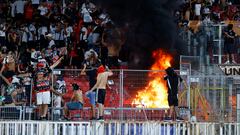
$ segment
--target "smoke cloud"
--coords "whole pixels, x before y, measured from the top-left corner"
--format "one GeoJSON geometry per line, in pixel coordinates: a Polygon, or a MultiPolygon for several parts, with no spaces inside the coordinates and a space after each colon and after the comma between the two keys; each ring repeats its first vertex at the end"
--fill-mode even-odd
{"type": "MultiPolygon", "coordinates": [[[[174,55],[184,54],[186,48],[179,38],[178,38],[176,26],[173,15],[174,11],[178,7],[180,3],[176,0],[96,0],[95,2],[101,6],[101,7],[105,8],[118,28],[124,29],[124,34],[126,38],[124,45],[122,47],[129,49],[129,67],[136,69],[148,69],[152,65],[153,61],[151,56],[153,51],[160,48],[174,55]]],[[[175,64],[179,62],[176,59],[175,64]]]]}

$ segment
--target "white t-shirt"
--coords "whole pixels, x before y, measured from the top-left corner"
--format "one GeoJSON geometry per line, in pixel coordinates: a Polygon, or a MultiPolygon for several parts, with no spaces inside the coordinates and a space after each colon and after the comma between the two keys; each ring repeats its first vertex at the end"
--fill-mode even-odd
{"type": "Polygon", "coordinates": [[[56,29],[55,25],[54,27],[53,24],[51,24],[50,27],[50,31],[52,35],[55,35],[56,29]]]}
{"type": "Polygon", "coordinates": [[[54,39],[57,40],[63,40],[64,39],[64,35],[63,30],[62,28],[61,32],[56,32],[54,35],[54,39]]]}
{"type": "Polygon", "coordinates": [[[88,31],[86,27],[82,27],[80,35],[80,41],[88,39],[87,38],[87,36],[88,32],[86,31],[88,31]]]}
{"type": "Polygon", "coordinates": [[[32,4],[39,4],[40,2],[40,0],[32,0],[32,4]]]}
{"type": "Polygon", "coordinates": [[[46,7],[40,6],[39,5],[38,10],[40,10],[40,15],[44,15],[48,13],[48,8],[46,7]]]}
{"type": "Polygon", "coordinates": [[[66,29],[67,35],[64,36],[69,37],[70,37],[72,32],[73,32],[73,30],[72,26],[68,26],[66,29]]]}
{"type": "Polygon", "coordinates": [[[22,42],[27,42],[28,41],[28,37],[27,32],[28,34],[28,29],[29,28],[25,27],[24,28],[25,31],[23,31],[22,38],[22,42]]]}
{"type": "Polygon", "coordinates": [[[29,41],[33,41],[34,39],[33,38],[33,34],[36,34],[36,29],[34,25],[32,24],[30,24],[28,29],[29,29],[28,33],[29,35],[28,39],[29,41]]]}
{"type": "Polygon", "coordinates": [[[58,80],[57,79],[56,84],[57,89],[56,89],[59,93],[63,93],[63,88],[64,90],[66,86],[66,82],[63,80],[58,80]]]}
{"type": "Polygon", "coordinates": [[[44,35],[45,37],[45,35],[48,31],[47,27],[45,26],[43,26],[38,29],[38,33],[39,35],[38,34],[39,38],[40,40],[40,35],[44,35]]]}
{"type": "Polygon", "coordinates": [[[87,23],[94,21],[93,20],[89,12],[86,8],[83,8],[81,13],[83,14],[83,21],[87,23]]]}
{"type": "Polygon", "coordinates": [[[49,43],[48,48],[50,48],[54,45],[55,45],[54,39],[53,41],[52,39],[49,43]]]}
{"type": "Polygon", "coordinates": [[[3,30],[0,30],[0,37],[5,37],[6,35],[5,30],[4,32],[4,27],[3,30]]]}
{"type": "Polygon", "coordinates": [[[90,12],[97,7],[92,3],[90,2],[88,5],[85,3],[82,4],[81,10],[85,10],[83,9],[85,8],[90,12]]]}
{"type": "Polygon", "coordinates": [[[197,4],[199,3],[195,4],[195,14],[196,16],[200,16],[201,14],[201,4],[197,4]]]}
{"type": "Polygon", "coordinates": [[[18,1],[15,1],[12,5],[12,10],[13,14],[14,12],[18,13],[22,13],[23,15],[24,11],[24,8],[26,1],[16,0],[18,1]],[[16,10],[15,11],[15,9],[16,9],[16,10]]]}

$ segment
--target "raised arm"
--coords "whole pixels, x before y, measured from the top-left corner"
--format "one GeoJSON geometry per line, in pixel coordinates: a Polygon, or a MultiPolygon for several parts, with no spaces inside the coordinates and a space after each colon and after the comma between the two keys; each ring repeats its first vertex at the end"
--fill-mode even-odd
{"type": "Polygon", "coordinates": [[[50,66],[50,70],[51,68],[52,70],[57,66],[60,64],[61,60],[65,59],[63,58],[65,57],[61,57],[61,58],[57,60],[54,64],[50,66]]]}
{"type": "Polygon", "coordinates": [[[85,71],[87,66],[85,63],[84,66],[82,70],[81,71],[81,75],[85,75],[85,71]]]}

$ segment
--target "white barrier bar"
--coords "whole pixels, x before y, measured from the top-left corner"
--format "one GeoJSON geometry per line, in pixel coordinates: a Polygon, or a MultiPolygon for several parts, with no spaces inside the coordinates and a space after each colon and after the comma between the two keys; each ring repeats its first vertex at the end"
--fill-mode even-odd
{"type": "Polygon", "coordinates": [[[229,131],[228,129],[228,134],[231,135],[231,132],[232,128],[231,130],[232,126],[231,124],[228,125],[229,129],[228,127],[229,131]]]}
{"type": "Polygon", "coordinates": [[[216,125],[212,124],[211,125],[212,129],[211,127],[211,132],[209,133],[215,134],[215,126],[216,125]]]}
{"type": "Polygon", "coordinates": [[[240,134],[239,129],[240,124],[236,124],[236,134],[240,134]]]}
{"type": "Polygon", "coordinates": [[[185,133],[187,133],[184,131],[187,131],[186,126],[186,124],[185,123],[181,123],[183,124],[182,128],[182,132],[184,132],[181,134],[186,135],[185,133]]]}
{"type": "Polygon", "coordinates": [[[170,135],[170,131],[171,129],[169,124],[165,124],[167,125],[167,135],[170,135]]]}
{"type": "Polygon", "coordinates": [[[58,130],[57,132],[58,127],[57,123],[54,123],[53,128],[54,126],[54,135],[59,135],[57,134],[58,130]]]}
{"type": "Polygon", "coordinates": [[[6,130],[6,135],[9,135],[9,124],[11,123],[6,123],[7,126],[6,127],[5,132],[6,130]]]}
{"type": "MultiPolygon", "coordinates": [[[[84,134],[83,133],[83,131],[82,124],[78,125],[77,128],[78,130],[76,131],[80,132],[80,135],[84,134]]],[[[77,134],[77,133],[76,132],[76,134],[77,134]]],[[[78,134],[79,134],[79,133],[78,132],[78,134]]]]}
{"type": "Polygon", "coordinates": [[[17,123],[14,123],[14,127],[15,131],[14,129],[14,135],[15,135],[19,134],[16,132],[18,132],[17,127],[17,123]]]}
{"type": "MultiPolygon", "coordinates": [[[[154,134],[157,134],[158,130],[157,125],[157,123],[154,123],[154,128],[153,126],[154,134]]],[[[139,128],[140,129],[139,127],[138,129],[139,131],[137,132],[140,132],[139,128]]]]}
{"type": "Polygon", "coordinates": [[[136,124],[134,124],[133,132],[135,132],[132,134],[136,135],[136,124]]]}
{"type": "Polygon", "coordinates": [[[220,135],[223,135],[223,128],[221,124],[220,125],[220,135]]]}
{"type": "MultiPolygon", "coordinates": [[[[125,123],[124,126],[124,134],[128,134],[128,123],[125,123]]],[[[143,128],[143,133],[145,133],[144,130],[145,128],[143,128]]],[[[144,125],[142,126],[144,127],[144,125]]]]}
{"type": "Polygon", "coordinates": [[[1,131],[3,131],[2,126],[2,124],[0,124],[0,135],[2,135],[3,132],[1,131]]]}
{"type": "MultiPolygon", "coordinates": [[[[72,123],[70,125],[70,135],[72,135],[74,134],[73,131],[74,133],[73,128],[74,127],[72,123]]],[[[69,125],[68,126],[69,128],[69,125]]]]}
{"type": "Polygon", "coordinates": [[[128,134],[137,135],[181,135],[211,135],[215,134],[222,135],[238,135],[239,131],[239,124],[235,123],[185,123],[171,122],[171,123],[155,121],[137,122],[132,121],[132,122],[113,121],[97,122],[99,121],[89,122],[52,122],[48,121],[44,122],[36,121],[0,121],[0,135],[59,135],[57,134],[66,135],[114,135],[128,134]]]}
{"type": "MultiPolygon", "coordinates": [[[[21,131],[21,135],[25,135],[24,130],[25,132],[25,124],[23,122],[23,124],[19,126],[22,127],[18,129],[21,131]]],[[[16,130],[17,130],[17,129],[16,128],[16,130]]]]}
{"type": "Polygon", "coordinates": [[[34,134],[34,130],[33,123],[31,123],[31,130],[30,135],[34,134]]]}
{"type": "Polygon", "coordinates": [[[65,123],[62,123],[63,129],[63,133],[61,134],[65,135],[66,134],[66,130],[65,126],[66,128],[65,123]]]}
{"type": "Polygon", "coordinates": [[[181,129],[183,132],[183,129],[181,127],[181,123],[177,123],[176,126],[177,126],[175,134],[180,135],[181,129]]]}
{"type": "Polygon", "coordinates": [[[121,134],[121,127],[122,123],[117,123],[116,121],[117,128],[116,126],[117,130],[116,129],[117,133],[115,134],[118,134],[116,135],[121,134]]]}

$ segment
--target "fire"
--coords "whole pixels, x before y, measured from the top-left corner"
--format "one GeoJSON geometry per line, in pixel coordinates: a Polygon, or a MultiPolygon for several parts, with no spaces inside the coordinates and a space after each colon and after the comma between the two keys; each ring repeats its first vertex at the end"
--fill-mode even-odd
{"type": "MultiPolygon", "coordinates": [[[[153,78],[153,79],[149,81],[147,85],[144,89],[140,90],[139,91],[132,103],[139,106],[136,107],[142,107],[142,106],[150,108],[168,108],[168,100],[167,88],[165,80],[163,79],[165,74],[164,72],[159,72],[155,71],[157,72],[149,72],[148,75],[149,78],[153,78]]],[[[155,63],[152,65],[151,70],[164,70],[172,65],[170,63],[172,59],[172,58],[170,55],[161,50],[156,50],[158,51],[154,51],[152,56],[155,60],[155,63]]]]}

